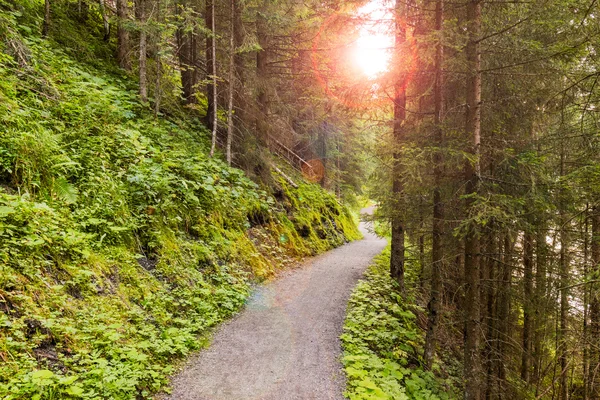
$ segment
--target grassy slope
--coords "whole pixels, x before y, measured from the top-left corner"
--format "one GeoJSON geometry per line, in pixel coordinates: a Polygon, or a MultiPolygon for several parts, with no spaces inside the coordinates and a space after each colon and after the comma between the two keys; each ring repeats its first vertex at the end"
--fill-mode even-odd
{"type": "Polygon", "coordinates": [[[343,361],[348,379],[346,396],[352,400],[452,399],[457,398],[450,379],[445,382],[431,372],[425,371],[420,367],[422,350],[424,342],[424,331],[417,326],[415,313],[404,304],[411,303],[402,299],[388,273],[389,259],[389,248],[376,258],[375,262],[366,273],[365,279],[360,281],[353,293],[349,302],[342,340],[344,351],[343,361]]]}
{"type": "Polygon", "coordinates": [[[0,51],[0,399],[86,399],[95,398],[126,399],[147,398],[165,385],[173,363],[201,345],[198,336],[239,309],[247,295],[249,282],[267,277],[291,259],[320,252],[359,236],[349,212],[316,185],[302,184],[296,190],[274,174],[274,197],[245,177],[242,172],[206,156],[208,132],[197,122],[182,117],[156,118],[138,101],[132,82],[107,68],[81,63],[53,43],[27,34],[26,24],[18,27],[14,16],[0,10],[0,30],[4,39],[0,51]]]}

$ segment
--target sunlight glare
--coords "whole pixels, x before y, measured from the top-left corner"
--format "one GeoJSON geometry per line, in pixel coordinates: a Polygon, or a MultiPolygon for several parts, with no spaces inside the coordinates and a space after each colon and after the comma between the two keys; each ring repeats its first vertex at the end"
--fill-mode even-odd
{"type": "Polygon", "coordinates": [[[383,4],[383,0],[373,0],[358,10],[358,17],[366,19],[359,31],[359,37],[356,42],[356,46],[354,54],[355,61],[369,79],[375,78],[388,69],[391,57],[391,50],[394,44],[394,37],[390,33],[390,22],[393,21],[393,14],[390,9],[383,4]]]}

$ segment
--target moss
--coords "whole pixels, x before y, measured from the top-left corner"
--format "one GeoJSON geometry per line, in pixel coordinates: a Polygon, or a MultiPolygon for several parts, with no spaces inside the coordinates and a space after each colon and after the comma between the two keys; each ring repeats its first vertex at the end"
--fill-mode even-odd
{"type": "Polygon", "coordinates": [[[220,159],[206,156],[208,132],[192,118],[154,118],[131,91],[132,83],[120,75],[78,62],[46,41],[23,39],[31,58],[25,68],[9,55],[0,52],[0,118],[3,122],[0,153],[0,399],[91,398],[131,399],[148,398],[166,384],[174,362],[201,346],[209,329],[238,310],[244,303],[251,282],[265,279],[300,257],[319,253],[359,236],[348,211],[334,197],[315,185],[302,183],[297,190],[276,179],[282,197],[277,200],[238,170],[230,168],[220,159]]]}

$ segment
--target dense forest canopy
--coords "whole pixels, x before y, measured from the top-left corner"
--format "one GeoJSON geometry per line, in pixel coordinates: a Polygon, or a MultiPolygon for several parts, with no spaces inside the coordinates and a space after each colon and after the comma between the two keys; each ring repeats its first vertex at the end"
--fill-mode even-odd
{"type": "MultiPolygon", "coordinates": [[[[25,237],[17,246],[42,246],[42,240],[16,228],[35,215],[58,230],[64,218],[72,222],[58,258],[76,260],[75,242],[136,247],[168,260],[169,243],[205,254],[173,232],[181,229],[193,239],[222,235],[240,247],[232,253],[211,242],[224,259],[236,260],[248,250],[240,236],[249,214],[252,225],[265,225],[269,213],[280,212],[269,234],[274,238],[292,236],[307,255],[327,248],[319,239],[338,244],[356,234],[331,196],[315,208],[334,223],[318,231],[319,218],[310,213],[288,219],[284,214],[304,208],[285,193],[298,188],[295,170],[346,202],[356,204],[357,193],[378,201],[377,230],[391,237],[389,274],[397,282],[387,289],[397,291],[419,317],[417,328],[427,332],[422,351],[411,363],[441,379],[453,378],[453,389],[468,399],[600,399],[600,125],[598,119],[600,95],[600,8],[596,0],[324,0],[0,0],[0,239],[0,260],[12,266],[18,235],[25,237]],[[194,226],[189,212],[199,218],[218,229],[194,226]],[[255,183],[227,168],[226,164],[242,169],[255,183]],[[169,188],[176,177],[185,177],[175,193],[169,188]],[[291,171],[280,169],[270,154],[276,155],[291,171]],[[64,211],[41,211],[42,202],[64,211]],[[200,179],[203,188],[189,189],[200,179]]],[[[6,299],[24,281],[16,271],[11,278],[0,278],[0,299],[12,319],[20,302],[6,299]]],[[[4,362],[14,349],[5,344],[0,349],[4,362]]],[[[317,191],[305,196],[317,203],[317,191]]],[[[161,386],[143,388],[149,394],[161,386]]]]}

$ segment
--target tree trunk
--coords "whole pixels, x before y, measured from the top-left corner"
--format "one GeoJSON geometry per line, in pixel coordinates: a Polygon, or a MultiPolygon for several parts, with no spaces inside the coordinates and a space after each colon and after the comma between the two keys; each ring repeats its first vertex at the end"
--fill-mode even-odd
{"type": "Polygon", "coordinates": [[[207,105],[207,110],[205,124],[211,132],[215,130],[215,106],[217,102],[216,89],[216,56],[216,51],[215,47],[216,41],[215,37],[216,33],[214,27],[214,0],[206,0],[205,17],[205,24],[209,32],[206,38],[206,53],[207,83],[206,87],[207,105]]]}
{"type": "MultiPolygon", "coordinates": [[[[162,69],[161,46],[162,36],[159,32],[155,41],[155,49],[156,57],[155,55],[156,73],[155,83],[154,106],[154,116],[157,117],[160,111],[162,96],[162,69]]],[[[157,15],[156,19],[159,24],[163,22],[162,17],[161,0],[156,0],[156,5],[157,15]]]]}
{"type": "MultiPolygon", "coordinates": [[[[229,84],[228,113],[227,141],[226,148],[226,156],[227,162],[231,167],[232,159],[232,145],[234,129],[233,113],[235,84],[235,56],[236,50],[234,37],[235,35],[235,25],[234,21],[231,21],[230,42],[229,84]]],[[[235,0],[231,0],[231,14],[233,19],[235,13],[235,0]]]]}
{"type": "MultiPolygon", "coordinates": [[[[233,27],[234,35],[234,47],[238,50],[234,54],[235,78],[237,83],[234,94],[234,107],[235,113],[234,117],[237,122],[240,129],[246,119],[245,107],[246,109],[246,101],[244,93],[244,87],[241,83],[246,81],[244,75],[244,59],[243,54],[239,50],[244,45],[244,28],[242,16],[243,16],[243,2],[239,0],[234,1],[233,27]]],[[[239,133],[244,131],[238,129],[239,133]]]]}
{"type": "MultiPolygon", "coordinates": [[[[590,289],[589,285],[585,285],[583,288],[584,291],[583,296],[583,321],[582,325],[583,345],[582,363],[583,381],[583,400],[589,399],[589,370],[590,362],[589,358],[590,354],[589,331],[588,321],[589,317],[590,289]]],[[[586,212],[583,220],[584,228],[582,233],[583,237],[583,274],[586,280],[589,275],[589,204],[586,204],[586,212]]]]}
{"type": "MultiPolygon", "coordinates": [[[[595,399],[600,399],[600,352],[597,347],[600,346],[600,286],[597,282],[593,282],[590,288],[590,320],[589,333],[591,346],[590,357],[589,377],[588,382],[590,398],[595,399]]],[[[600,280],[600,206],[594,206],[592,213],[592,230],[591,253],[591,260],[592,270],[594,274],[593,280],[600,280]]]]}
{"type": "Polygon", "coordinates": [[[139,50],[139,91],[141,102],[147,102],[148,98],[147,89],[147,38],[146,15],[146,0],[136,0],[136,15],[140,27],[139,50]]]}
{"type": "Polygon", "coordinates": [[[131,62],[129,56],[130,49],[129,34],[128,30],[125,27],[125,22],[128,18],[127,0],[117,0],[116,4],[117,12],[117,61],[119,66],[127,71],[131,71],[131,62]]]}
{"type": "Polygon", "coordinates": [[[536,266],[535,281],[534,304],[535,311],[534,326],[533,363],[534,370],[533,374],[536,386],[536,394],[541,386],[544,342],[547,325],[545,320],[547,311],[547,301],[546,297],[547,293],[547,257],[548,247],[546,243],[546,233],[545,228],[538,227],[538,235],[536,241],[536,266]]]}
{"type": "Polygon", "coordinates": [[[103,41],[108,42],[110,39],[110,23],[109,18],[106,12],[106,7],[105,0],[99,0],[98,2],[101,15],[103,22],[104,32],[103,41]]]}
{"type": "Polygon", "coordinates": [[[218,98],[217,93],[217,78],[216,55],[216,27],[215,4],[215,0],[210,0],[211,8],[211,43],[212,55],[211,60],[213,77],[212,75],[212,134],[212,140],[210,153],[210,157],[213,157],[216,149],[217,139],[218,118],[217,109],[218,98]]]}
{"type": "MultiPolygon", "coordinates": [[[[567,334],[568,330],[567,321],[569,305],[568,299],[569,271],[569,262],[567,256],[568,241],[567,232],[567,219],[565,213],[565,202],[563,198],[562,190],[561,190],[559,202],[560,244],[559,274],[560,294],[560,310],[557,353],[559,360],[560,374],[559,379],[560,389],[559,396],[560,400],[568,400],[568,390],[567,369],[568,365],[567,354],[568,349],[567,340],[567,334]]],[[[564,172],[565,156],[563,147],[561,154],[560,165],[560,175],[564,177],[564,172]]]]}
{"type": "Polygon", "coordinates": [[[266,16],[267,8],[267,1],[263,0],[260,8],[257,13],[256,24],[257,39],[260,49],[256,55],[256,67],[258,91],[257,99],[258,107],[256,114],[256,130],[260,138],[266,142],[269,132],[267,119],[269,115],[268,91],[269,79],[268,63],[269,55],[268,49],[269,43],[267,31],[268,28],[266,16]]]}
{"type": "Polygon", "coordinates": [[[47,36],[49,31],[51,20],[51,7],[50,0],[45,0],[44,7],[44,17],[42,29],[42,36],[45,37],[47,36]]]}
{"type": "Polygon", "coordinates": [[[521,379],[528,383],[530,382],[531,351],[532,347],[532,315],[533,311],[532,306],[533,284],[533,238],[531,232],[527,231],[524,233],[523,246],[524,285],[523,298],[523,314],[524,318],[523,327],[522,345],[523,347],[521,361],[521,369],[520,371],[521,379]]]}
{"type": "MultiPolygon", "coordinates": [[[[465,315],[464,375],[465,383],[465,400],[476,400],[480,398],[481,380],[480,333],[480,246],[475,223],[471,223],[465,236],[465,253],[464,268],[466,292],[465,315]]],[[[468,42],[466,47],[467,63],[467,92],[466,131],[472,142],[471,152],[475,159],[475,165],[467,160],[465,167],[466,189],[467,196],[476,194],[478,190],[480,145],[481,137],[480,133],[481,101],[481,55],[479,38],[481,34],[481,0],[470,0],[467,5],[467,16],[468,42]]],[[[467,217],[473,202],[472,198],[468,197],[466,203],[467,217]]]]}
{"type": "Polygon", "coordinates": [[[441,149],[443,145],[443,106],[444,102],[443,89],[444,78],[443,71],[444,49],[441,41],[444,13],[444,0],[436,0],[435,9],[435,29],[440,37],[436,45],[435,66],[434,99],[434,124],[436,144],[438,148],[434,156],[434,179],[433,202],[432,243],[431,293],[428,305],[428,323],[424,353],[424,360],[426,368],[431,368],[435,355],[442,289],[441,271],[443,267],[443,244],[442,239],[444,235],[444,209],[442,201],[441,191],[443,168],[443,157],[441,149]]]}
{"type": "MultiPolygon", "coordinates": [[[[196,93],[198,81],[198,70],[199,66],[198,53],[198,34],[197,23],[195,18],[191,21],[186,21],[193,26],[179,26],[176,32],[176,36],[178,49],[177,54],[181,72],[182,92],[185,104],[194,104],[197,102],[196,93]]],[[[207,51],[207,68],[209,72],[212,67],[211,63],[212,57],[212,49],[210,49],[210,58],[207,51]]],[[[193,15],[197,15],[195,8],[193,15]]],[[[180,7],[177,7],[178,12],[180,7]]]]}
{"type": "Polygon", "coordinates": [[[502,256],[501,261],[501,284],[499,288],[498,315],[498,341],[496,342],[497,364],[495,368],[496,376],[496,393],[498,398],[504,398],[507,380],[506,367],[509,363],[510,357],[508,353],[509,343],[511,343],[511,317],[512,285],[512,251],[514,244],[507,232],[504,239],[502,256]]]}
{"type": "MultiPolygon", "coordinates": [[[[394,146],[393,186],[392,190],[393,200],[396,204],[391,219],[392,226],[390,272],[392,278],[399,284],[400,290],[403,294],[405,289],[404,284],[405,239],[404,224],[400,209],[401,199],[403,192],[403,186],[400,161],[401,155],[401,147],[404,141],[404,124],[406,116],[406,84],[403,76],[397,76],[394,88],[394,100],[393,98],[394,112],[393,132],[394,146]]],[[[406,27],[398,22],[395,27],[395,62],[398,63],[401,58],[400,52],[406,40],[406,27]]],[[[396,0],[395,8],[397,21],[402,19],[404,4],[401,0],[396,0]]]]}

